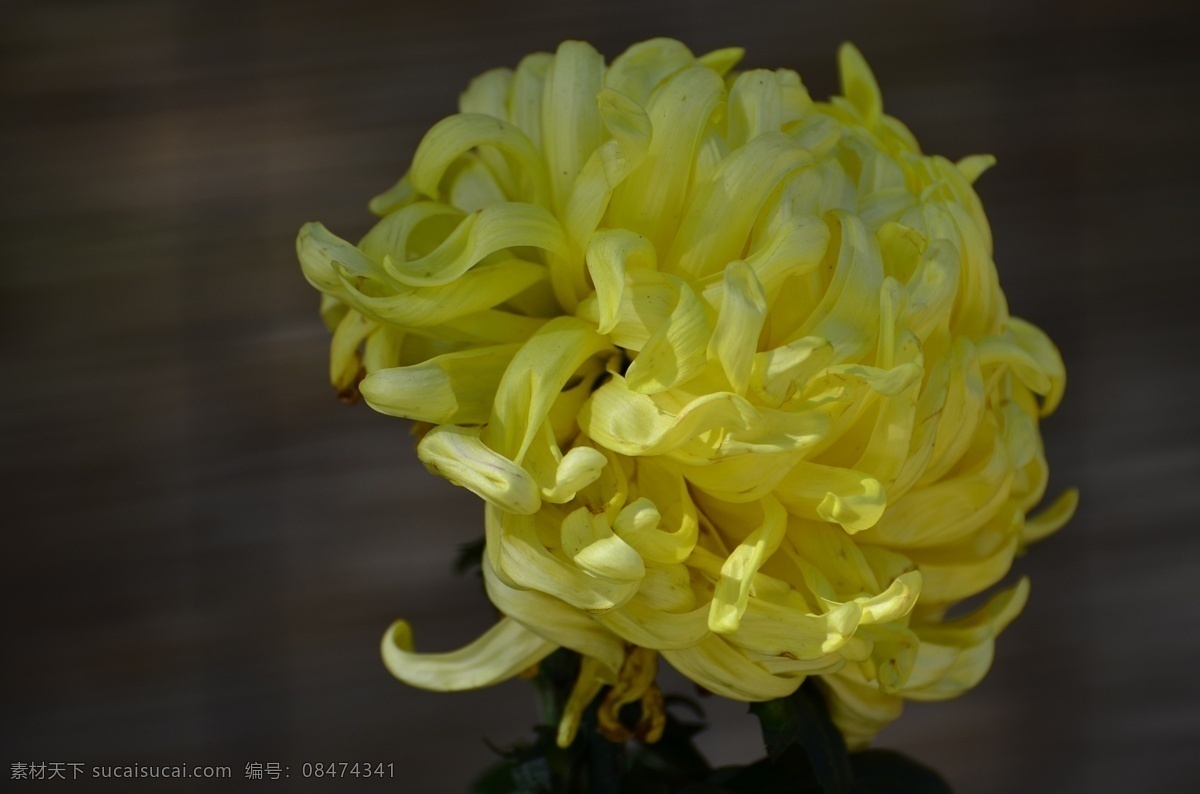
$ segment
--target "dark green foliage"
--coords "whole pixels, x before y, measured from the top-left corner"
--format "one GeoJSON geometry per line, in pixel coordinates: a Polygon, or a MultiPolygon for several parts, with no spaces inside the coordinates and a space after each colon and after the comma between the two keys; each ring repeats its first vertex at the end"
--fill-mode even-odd
{"type": "Polygon", "coordinates": [[[866,794],[951,794],[951,787],[937,772],[896,751],[879,749],[860,752],[850,756],[851,765],[860,790],[866,794]]]}
{"type": "Polygon", "coordinates": [[[485,538],[478,539],[461,544],[458,548],[455,557],[453,568],[456,573],[463,574],[474,571],[480,573],[482,566],[482,557],[485,547],[485,538]]]}
{"type": "MultiPolygon", "coordinates": [[[[635,740],[617,744],[604,739],[597,727],[596,708],[603,698],[603,692],[585,713],[577,739],[568,749],[555,746],[556,725],[578,673],[579,659],[572,651],[560,650],[543,661],[533,682],[539,697],[541,722],[535,729],[535,740],[499,752],[502,759],[474,783],[475,794],[793,794],[951,794],[949,786],[935,772],[896,752],[876,749],[850,755],[816,685],[809,681],[790,697],[750,706],[761,724],[768,756],[750,765],[712,769],[692,741],[705,728],[702,722],[681,718],[678,712],[689,711],[702,721],[704,712],[693,702],[680,697],[667,697],[667,723],[661,740],[651,746],[635,740]]],[[[621,711],[622,720],[632,726],[640,716],[635,708],[621,711]]]]}

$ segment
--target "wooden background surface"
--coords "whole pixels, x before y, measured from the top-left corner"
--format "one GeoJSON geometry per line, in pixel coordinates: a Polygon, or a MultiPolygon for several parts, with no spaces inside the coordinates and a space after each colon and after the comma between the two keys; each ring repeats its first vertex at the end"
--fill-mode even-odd
{"type": "MultiPolygon", "coordinates": [[[[369,226],[365,201],[401,175],[423,131],[445,115],[472,75],[572,37],[590,40],[609,57],[650,35],[675,35],[698,52],[735,43],[748,47],[747,65],[797,68],[816,97],[833,91],[836,44],[853,38],[877,69],[888,110],[906,121],[931,153],[995,152],[1000,164],[979,185],[995,231],[1001,278],[1015,312],[1045,327],[1064,351],[1070,378],[1065,404],[1044,428],[1055,490],[1077,483],[1084,501],[1075,523],[1018,563],[1034,579],[1031,604],[1000,642],[996,668],[976,691],[952,703],[914,707],[880,739],[941,769],[963,793],[1197,791],[1200,726],[1200,482],[1198,236],[1200,225],[1200,67],[1196,4],[1157,2],[647,2],[195,2],[6,2],[0,9],[0,426],[3,533],[0,780],[13,762],[156,763],[290,763],[321,761],[394,762],[406,780],[391,784],[313,782],[311,790],[460,791],[491,755],[480,738],[502,743],[525,736],[534,719],[531,691],[519,680],[481,693],[422,694],[391,680],[377,658],[378,637],[395,616],[412,618],[420,647],[447,650],[471,638],[494,618],[479,589],[449,572],[455,545],[480,533],[479,502],[422,471],[403,422],[337,403],[325,381],[327,337],[293,255],[295,231],[316,218],[351,239],[369,226]]],[[[717,762],[745,761],[758,753],[757,729],[740,705],[710,703],[716,722],[704,744],[717,762]]]]}

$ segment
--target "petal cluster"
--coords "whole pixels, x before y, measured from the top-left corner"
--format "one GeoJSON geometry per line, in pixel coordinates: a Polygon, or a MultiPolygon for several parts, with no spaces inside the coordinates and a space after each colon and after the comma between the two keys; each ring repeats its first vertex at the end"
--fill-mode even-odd
{"type": "Polygon", "coordinates": [[[819,676],[847,740],[862,745],[899,712],[904,701],[954,697],[977,683],[991,664],[995,636],[1021,611],[1029,588],[1024,579],[964,616],[946,617],[952,606],[999,583],[1019,550],[1067,522],[1077,499],[1072,490],[1033,518],[1049,475],[1037,423],[1061,400],[1066,376],[1058,350],[1038,328],[1010,315],[996,276],[989,225],[972,184],[993,159],[926,157],[904,125],[884,113],[875,79],[853,46],[839,52],[843,96],[815,103],[792,70],[734,70],[742,51],[727,48],[697,58],[679,42],[658,38],[634,46],[609,64],[589,45],[573,41],[476,78],[460,98],[460,111],[427,132],[404,179],[370,204],[381,219],[356,245],[308,223],[296,243],[304,275],[323,294],[322,313],[333,333],[330,375],[339,392],[420,424],[419,457],[430,470],[476,493],[486,504],[485,584],[503,619],[475,643],[451,654],[416,654],[407,624],[398,621],[383,640],[384,660],[399,679],[434,690],[478,687],[511,677],[562,646],[582,653],[586,661],[559,738],[569,743],[582,708],[608,683],[621,702],[654,698],[653,667],[659,655],[700,685],[727,697],[754,702],[788,695],[808,676],[819,676]]]}

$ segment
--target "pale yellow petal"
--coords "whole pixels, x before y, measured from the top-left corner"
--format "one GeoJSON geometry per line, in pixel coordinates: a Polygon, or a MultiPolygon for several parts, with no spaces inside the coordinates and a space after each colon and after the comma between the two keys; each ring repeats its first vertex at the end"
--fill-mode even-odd
{"type": "Polygon", "coordinates": [[[620,92],[639,104],[645,105],[654,91],[668,78],[693,63],[695,59],[690,50],[677,40],[666,38],[656,38],[634,44],[613,60],[606,76],[606,86],[620,92]]]}
{"type": "Polygon", "coordinates": [[[355,311],[348,311],[337,326],[331,339],[330,348],[330,382],[339,393],[354,385],[361,371],[362,366],[359,348],[366,337],[377,328],[375,323],[355,311]]]}
{"type": "Polygon", "coordinates": [[[560,45],[545,79],[542,119],[541,151],[549,174],[554,205],[560,210],[564,207],[577,177],[585,162],[602,141],[603,128],[595,98],[602,88],[604,77],[604,60],[588,43],[567,40],[560,45]]]}
{"type": "Polygon", "coordinates": [[[406,261],[389,256],[384,260],[387,273],[401,283],[415,287],[444,285],[452,282],[490,255],[507,248],[526,246],[564,255],[567,251],[565,238],[560,224],[548,211],[530,204],[502,203],[489,206],[466,217],[437,249],[424,256],[406,261]]]}
{"type": "Polygon", "coordinates": [[[721,306],[706,355],[719,362],[735,392],[744,396],[747,390],[757,346],[766,316],[767,306],[766,298],[754,270],[742,260],[734,260],[724,270],[725,287],[721,306]]]}
{"type": "Polygon", "coordinates": [[[609,334],[619,322],[622,299],[626,288],[626,272],[634,270],[647,270],[652,271],[656,269],[656,257],[654,249],[645,238],[623,229],[602,231],[591,238],[587,251],[587,264],[596,292],[599,316],[597,332],[603,334],[609,334]]]}
{"type": "Polygon", "coordinates": [[[541,504],[538,486],[528,472],[508,458],[499,454],[480,439],[480,429],[441,425],[428,432],[418,446],[418,456],[427,467],[455,484],[466,488],[500,509],[523,515],[536,513],[541,504]]]}
{"type": "Polygon", "coordinates": [[[698,57],[698,61],[703,65],[713,70],[723,77],[727,74],[741,61],[745,54],[744,48],[738,47],[728,47],[715,50],[698,57]]]}
{"type": "Polygon", "coordinates": [[[875,525],[885,513],[887,497],[882,485],[875,478],[858,471],[806,462],[797,464],[775,490],[775,494],[789,511],[802,518],[827,521],[839,524],[849,533],[861,532],[875,525]]]}
{"type": "Polygon", "coordinates": [[[978,154],[964,157],[957,162],[956,166],[968,182],[973,184],[986,171],[995,166],[996,162],[995,156],[990,154],[978,154]]]}
{"type": "Polygon", "coordinates": [[[670,277],[676,292],[675,305],[665,322],[654,331],[625,373],[625,379],[630,389],[645,394],[652,394],[664,391],[689,380],[703,370],[707,361],[707,348],[713,331],[707,313],[691,286],[681,280],[670,277]]]}
{"type": "MultiPolygon", "coordinates": [[[[696,66],[679,72],[654,94],[646,107],[654,131],[645,162],[614,191],[609,213],[610,225],[627,229],[646,236],[658,250],[667,250],[681,215],[694,153],[709,118],[719,101],[723,88],[722,79],[706,67],[696,66]]],[[[609,84],[640,104],[644,99],[637,90],[609,84]]]]}
{"type": "Polygon", "coordinates": [[[606,683],[599,678],[597,660],[584,656],[581,660],[580,669],[577,680],[564,706],[556,734],[556,743],[559,748],[568,748],[574,741],[583,718],[583,713],[606,683]]]}
{"type": "Polygon", "coordinates": [[[511,344],[475,348],[434,357],[420,364],[376,371],[363,380],[359,388],[366,402],[381,413],[437,424],[481,424],[487,421],[501,377],[520,346],[511,344]]]}
{"type": "Polygon", "coordinates": [[[422,654],[413,650],[411,627],[404,621],[396,621],[385,633],[381,646],[384,664],[395,677],[412,686],[435,691],[455,691],[488,686],[510,678],[540,661],[557,648],[510,618],[504,618],[474,642],[455,652],[422,654]]]}
{"type": "Polygon", "coordinates": [[[517,66],[509,89],[508,106],[508,119],[525,134],[535,149],[541,150],[542,106],[545,92],[544,85],[553,62],[554,55],[543,52],[526,55],[517,66]]]}
{"type": "Polygon", "coordinates": [[[1044,400],[1041,412],[1043,416],[1049,415],[1055,410],[1062,398],[1066,383],[1066,371],[1060,353],[1045,333],[1035,326],[1017,317],[1009,317],[1007,324],[1009,329],[1014,335],[1019,346],[1032,356],[1049,381],[1049,391],[1043,392],[1044,400]]]}
{"type": "Polygon", "coordinates": [[[880,90],[873,74],[861,53],[853,44],[846,42],[840,46],[838,53],[839,72],[843,94],[859,112],[867,125],[874,125],[880,121],[882,114],[882,103],[880,90]]]}
{"type": "MultiPolygon", "coordinates": [[[[594,615],[600,615],[627,602],[636,594],[639,584],[637,580],[616,581],[590,575],[572,563],[555,555],[539,537],[535,517],[508,513],[490,512],[488,520],[490,527],[487,541],[490,558],[497,575],[508,586],[540,591],[594,615]]],[[[541,522],[554,523],[550,517],[540,517],[541,522]]],[[[496,506],[489,506],[489,511],[497,511],[496,506]]]]}
{"type": "Polygon", "coordinates": [[[757,413],[749,402],[731,393],[707,394],[691,402],[676,414],[668,412],[655,403],[651,396],[631,391],[620,376],[616,376],[595,392],[579,416],[580,427],[589,436],[609,449],[624,455],[658,455],[679,447],[704,432],[721,427],[752,427],[757,413]]]}
{"type": "Polygon", "coordinates": [[[1065,491],[1057,500],[1034,516],[1026,519],[1021,535],[1021,543],[1028,544],[1042,540],[1057,531],[1069,521],[1077,509],[1079,500],[1079,491],[1073,487],[1065,491]]]}
{"type": "Polygon", "coordinates": [[[930,546],[953,542],[980,528],[995,515],[1007,499],[1013,476],[1008,464],[1007,448],[995,429],[994,422],[988,422],[980,434],[958,476],[912,491],[891,505],[876,525],[863,536],[864,542],[878,542],[893,547],[930,546]]]}
{"type": "Polygon", "coordinates": [[[719,271],[729,262],[741,256],[758,213],[776,187],[788,174],[813,162],[812,156],[790,137],[780,132],[769,132],[761,135],[726,158],[706,182],[695,187],[687,205],[679,231],[664,260],[664,269],[694,279],[719,271]]]}
{"type": "Polygon", "coordinates": [[[741,618],[746,610],[753,578],[761,566],[776,550],[783,539],[787,526],[787,513],[775,498],[767,497],[762,502],[763,517],[762,524],[756,529],[735,549],[722,566],[720,578],[716,584],[709,619],[709,630],[719,633],[729,633],[737,630],[741,618]]]}
{"type": "Polygon", "coordinates": [[[556,646],[568,648],[593,659],[599,663],[598,677],[609,683],[616,681],[625,655],[624,642],[615,634],[607,630],[591,616],[560,600],[535,590],[522,590],[511,587],[502,582],[493,569],[489,558],[486,554],[483,564],[483,577],[488,597],[492,604],[509,618],[522,624],[531,632],[556,646]]]}
{"type": "Polygon", "coordinates": [[[582,570],[594,577],[620,583],[640,581],[645,575],[645,565],[637,551],[612,530],[603,514],[595,515],[586,507],[580,507],[563,519],[561,540],[563,552],[582,570]]]}
{"type": "Polygon", "coordinates": [[[425,135],[414,156],[410,176],[412,184],[416,191],[435,200],[439,198],[442,178],[453,162],[463,153],[478,147],[495,147],[510,164],[510,171],[516,181],[506,187],[510,199],[530,200],[545,207],[550,197],[550,188],[545,164],[535,147],[521,130],[506,121],[485,114],[460,114],[446,118],[437,124],[425,135]]]}
{"type": "Polygon", "coordinates": [[[803,682],[804,676],[785,677],[772,675],[734,648],[722,637],[711,634],[693,647],[661,651],[663,657],[673,666],[689,678],[715,694],[736,700],[750,702],[774,699],[792,694],[803,682]]]}
{"type": "Polygon", "coordinates": [[[608,348],[608,343],[584,322],[572,317],[558,317],[543,325],[519,351],[507,369],[498,389],[491,418],[483,432],[483,439],[490,447],[511,460],[520,462],[563,387],[585,361],[608,348]]]}

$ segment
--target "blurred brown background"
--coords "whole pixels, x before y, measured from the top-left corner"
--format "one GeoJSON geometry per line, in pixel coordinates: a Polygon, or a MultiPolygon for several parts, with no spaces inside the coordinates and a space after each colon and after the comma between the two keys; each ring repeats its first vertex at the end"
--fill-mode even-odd
{"type": "MultiPolygon", "coordinates": [[[[303,761],[394,762],[401,781],[312,781],[310,790],[461,791],[491,756],[481,738],[502,744],[527,736],[535,717],[532,694],[521,680],[476,693],[432,695],[391,680],[378,659],[377,641],[392,618],[412,618],[420,648],[449,649],[470,639],[494,618],[476,584],[450,573],[455,546],[481,532],[479,501],[423,472],[403,422],[338,404],[326,382],[327,336],[293,254],[296,229],[316,218],[350,239],[370,226],[365,202],[402,174],[423,131],[448,113],[471,76],[569,38],[587,38],[609,57],[653,34],[678,37],[698,52],[734,44],[748,47],[747,65],[797,68],[816,98],[835,91],[835,46],[852,38],[877,70],[888,110],[908,123],[930,153],[995,152],[1000,164],[978,184],[994,228],[1001,278],[1014,311],[1044,327],[1063,349],[1070,377],[1066,403],[1044,428],[1056,491],[1077,483],[1084,501],[1076,521],[1018,564],[1034,578],[1031,604],[1000,642],[996,668],[976,691],[952,703],[914,707],[880,739],[941,769],[962,793],[1197,791],[1200,726],[1200,421],[1198,417],[1200,165],[1200,66],[1196,4],[1157,2],[626,2],[156,2],[6,2],[0,8],[0,421],[4,599],[0,777],[8,787],[12,762],[231,764],[237,785],[179,784],[180,790],[293,789],[303,761]],[[290,764],[288,784],[239,783],[246,762],[290,764]]],[[[703,742],[715,762],[746,761],[759,753],[756,725],[740,705],[708,702],[717,722],[703,742]]],[[[146,781],[119,790],[165,790],[146,781]]]]}

